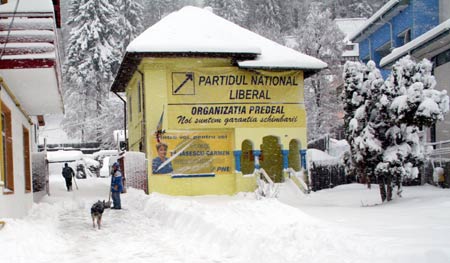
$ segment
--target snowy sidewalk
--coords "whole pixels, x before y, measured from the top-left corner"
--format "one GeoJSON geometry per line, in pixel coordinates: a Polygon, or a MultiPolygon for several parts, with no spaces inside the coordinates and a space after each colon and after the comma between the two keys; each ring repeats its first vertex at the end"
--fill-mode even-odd
{"type": "MultiPolygon", "coordinates": [[[[104,210],[102,230],[93,229],[89,210],[93,203],[108,198],[109,179],[91,178],[77,181],[80,190],[67,193],[61,175],[51,175],[51,196],[34,206],[29,216],[19,220],[6,219],[7,225],[0,231],[1,263],[34,262],[114,262],[118,261],[133,262],[271,262],[426,262],[448,262],[448,254],[450,227],[450,191],[429,187],[405,189],[405,199],[386,206],[361,207],[359,198],[376,198],[376,192],[368,195],[361,185],[343,186],[302,196],[293,193],[281,194],[291,206],[286,205],[275,199],[256,200],[253,193],[229,196],[174,197],[157,194],[147,195],[140,191],[132,189],[122,196],[123,210],[104,210]]],[[[285,186],[280,189],[284,191],[289,188],[285,186]]]]}

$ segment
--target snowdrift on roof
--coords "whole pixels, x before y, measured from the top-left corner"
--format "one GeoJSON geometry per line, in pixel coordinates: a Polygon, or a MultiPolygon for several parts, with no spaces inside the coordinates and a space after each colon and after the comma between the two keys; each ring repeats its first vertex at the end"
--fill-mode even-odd
{"type": "Polygon", "coordinates": [[[257,59],[237,62],[240,67],[249,68],[272,68],[295,69],[309,69],[318,70],[327,67],[327,64],[320,60],[276,43],[259,35],[241,27],[206,10],[195,7],[188,6],[170,14],[144,32],[130,43],[126,52],[137,53],[198,53],[203,54],[207,53],[218,54],[242,54],[255,55],[257,59]]]}

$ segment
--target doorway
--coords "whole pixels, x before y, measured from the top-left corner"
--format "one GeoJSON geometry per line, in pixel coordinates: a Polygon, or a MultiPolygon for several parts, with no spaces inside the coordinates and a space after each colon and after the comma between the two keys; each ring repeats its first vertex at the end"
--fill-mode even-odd
{"type": "Polygon", "coordinates": [[[260,148],[261,148],[260,164],[262,168],[266,171],[270,178],[275,182],[281,182],[283,173],[283,159],[281,150],[281,146],[279,142],[279,138],[274,136],[267,136],[263,138],[263,143],[260,148]]]}

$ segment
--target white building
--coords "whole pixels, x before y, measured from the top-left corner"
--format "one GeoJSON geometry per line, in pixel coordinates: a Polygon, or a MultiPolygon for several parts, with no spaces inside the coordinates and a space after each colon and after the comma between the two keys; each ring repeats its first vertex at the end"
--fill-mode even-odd
{"type": "Polygon", "coordinates": [[[365,18],[338,18],[340,19],[335,19],[335,23],[345,36],[344,40],[345,46],[343,54],[342,54],[344,61],[350,60],[351,61],[359,61],[359,43],[354,43],[349,40],[349,36],[355,32],[364,24],[367,19],[365,18]]]}
{"type": "Polygon", "coordinates": [[[37,151],[37,131],[40,125],[45,125],[44,114],[57,113],[63,113],[63,106],[60,85],[60,64],[58,53],[57,29],[59,20],[55,13],[59,13],[59,1],[43,0],[8,0],[6,4],[0,4],[0,42],[2,47],[0,55],[0,85],[1,119],[0,126],[2,133],[0,144],[0,217],[20,217],[25,215],[33,204],[33,185],[31,153],[37,151]]]}

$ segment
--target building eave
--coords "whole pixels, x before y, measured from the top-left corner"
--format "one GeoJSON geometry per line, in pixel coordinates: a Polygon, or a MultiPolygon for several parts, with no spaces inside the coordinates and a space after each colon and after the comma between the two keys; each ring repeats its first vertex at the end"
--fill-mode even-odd
{"type": "Polygon", "coordinates": [[[418,59],[426,58],[430,59],[434,56],[445,50],[450,48],[450,19],[449,19],[422,35],[408,43],[398,48],[393,50],[390,54],[384,57],[380,62],[380,66],[384,68],[390,68],[395,62],[402,57],[409,54],[413,56],[418,59]]]}
{"type": "Polygon", "coordinates": [[[402,11],[410,4],[410,0],[392,0],[387,3],[377,12],[371,17],[367,21],[361,28],[350,36],[348,37],[351,42],[359,43],[373,33],[386,24],[386,20],[387,22],[397,15],[402,11]]]}
{"type": "Polygon", "coordinates": [[[250,53],[215,53],[193,52],[167,52],[169,53],[161,52],[126,52],[114,81],[110,89],[113,92],[124,92],[125,88],[128,84],[140,63],[143,58],[162,58],[179,57],[190,58],[194,57],[201,58],[229,58],[233,60],[241,60],[254,59],[256,56],[256,54],[250,53]]]}

